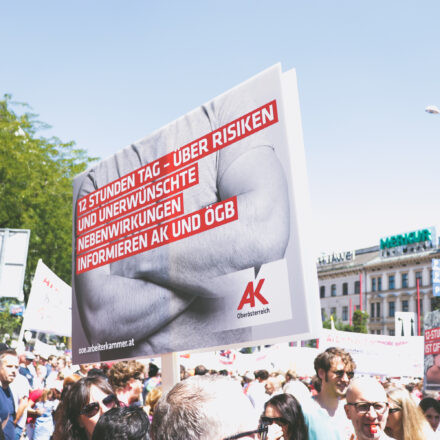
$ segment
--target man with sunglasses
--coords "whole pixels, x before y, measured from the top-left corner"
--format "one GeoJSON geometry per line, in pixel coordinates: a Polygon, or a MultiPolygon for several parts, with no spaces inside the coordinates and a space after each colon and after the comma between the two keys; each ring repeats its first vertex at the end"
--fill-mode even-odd
{"type": "Polygon", "coordinates": [[[114,364],[109,372],[109,381],[112,386],[119,401],[124,406],[128,406],[142,404],[141,400],[142,396],[143,384],[145,378],[144,365],[139,362],[134,360],[128,361],[121,361],[114,364]]]}
{"type": "Polygon", "coordinates": [[[330,347],[316,357],[314,363],[315,370],[321,384],[321,389],[315,398],[316,403],[327,412],[328,415],[341,433],[342,438],[349,439],[353,431],[351,424],[347,418],[344,410],[345,396],[350,382],[354,375],[355,363],[350,354],[344,350],[336,347],[330,347]]]}
{"type": "Polygon", "coordinates": [[[347,391],[347,402],[345,405],[345,412],[353,425],[355,433],[351,436],[350,440],[384,440],[391,439],[384,432],[389,412],[389,407],[386,393],[382,385],[375,379],[369,377],[355,378],[350,384],[347,391]]]}

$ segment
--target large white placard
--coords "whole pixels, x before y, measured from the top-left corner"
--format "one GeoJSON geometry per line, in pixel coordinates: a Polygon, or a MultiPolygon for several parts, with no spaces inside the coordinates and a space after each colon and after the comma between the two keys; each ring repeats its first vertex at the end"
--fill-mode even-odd
{"type": "Polygon", "coordinates": [[[71,331],[72,323],[71,318],[72,314],[71,307],[71,287],[64,282],[55,274],[39,259],[27,305],[24,315],[22,327],[23,330],[33,330],[63,336],[71,336],[71,331]]]}
{"type": "Polygon", "coordinates": [[[407,376],[418,377],[423,377],[423,337],[416,336],[402,337],[355,333],[323,329],[322,334],[319,340],[319,348],[322,352],[329,347],[335,346],[343,348],[351,354],[357,365],[356,372],[362,374],[381,375],[393,377],[407,376]]]}
{"type": "Polygon", "coordinates": [[[295,71],[281,73],[281,65],[277,65],[252,78],[139,141],[134,143],[77,177],[74,182],[73,329],[73,358],[75,363],[152,355],[209,347],[222,347],[278,338],[313,337],[321,327],[316,269],[311,234],[310,209],[295,71]]]}

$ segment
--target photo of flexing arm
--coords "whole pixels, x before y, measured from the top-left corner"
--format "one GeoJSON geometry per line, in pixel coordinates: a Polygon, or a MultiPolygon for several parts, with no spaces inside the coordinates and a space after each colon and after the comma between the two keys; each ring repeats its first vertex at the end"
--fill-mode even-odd
{"type": "MultiPolygon", "coordinates": [[[[101,359],[161,353],[246,341],[250,332],[247,328],[217,331],[213,321],[219,302],[230,293],[222,287],[222,276],[249,268],[259,269],[263,264],[283,259],[290,237],[289,191],[285,172],[276,151],[277,146],[263,130],[198,160],[198,184],[183,191],[184,214],[196,211],[233,196],[237,198],[238,220],[184,239],[95,268],[75,276],[74,287],[81,323],[90,344],[135,338],[134,349],[125,349],[118,353],[100,352],[101,359]]],[[[77,182],[79,199],[128,173],[141,167],[258,107],[247,90],[236,89],[199,108],[140,141],[131,145],[80,176],[77,182]]]]}

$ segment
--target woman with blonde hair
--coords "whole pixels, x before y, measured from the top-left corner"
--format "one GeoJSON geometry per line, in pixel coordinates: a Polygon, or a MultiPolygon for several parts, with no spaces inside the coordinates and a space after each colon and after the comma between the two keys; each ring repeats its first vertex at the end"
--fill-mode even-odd
{"type": "Polygon", "coordinates": [[[386,390],[389,406],[387,423],[385,430],[386,434],[397,440],[430,440],[435,438],[434,433],[424,416],[422,411],[416,404],[406,389],[395,387],[391,387],[386,390]]]}

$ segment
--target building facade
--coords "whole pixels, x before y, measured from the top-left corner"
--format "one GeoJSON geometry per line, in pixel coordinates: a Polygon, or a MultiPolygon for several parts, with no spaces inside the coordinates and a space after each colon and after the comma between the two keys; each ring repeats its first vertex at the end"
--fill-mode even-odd
{"type": "Polygon", "coordinates": [[[325,318],[331,315],[346,324],[350,323],[350,318],[355,310],[361,308],[369,314],[368,331],[374,334],[396,335],[395,316],[396,312],[413,312],[421,316],[420,325],[423,326],[423,314],[432,311],[436,301],[433,295],[432,282],[432,259],[440,259],[440,248],[434,227],[423,229],[380,239],[378,245],[369,248],[323,256],[319,258],[317,264],[321,306],[321,315],[325,318]]]}

